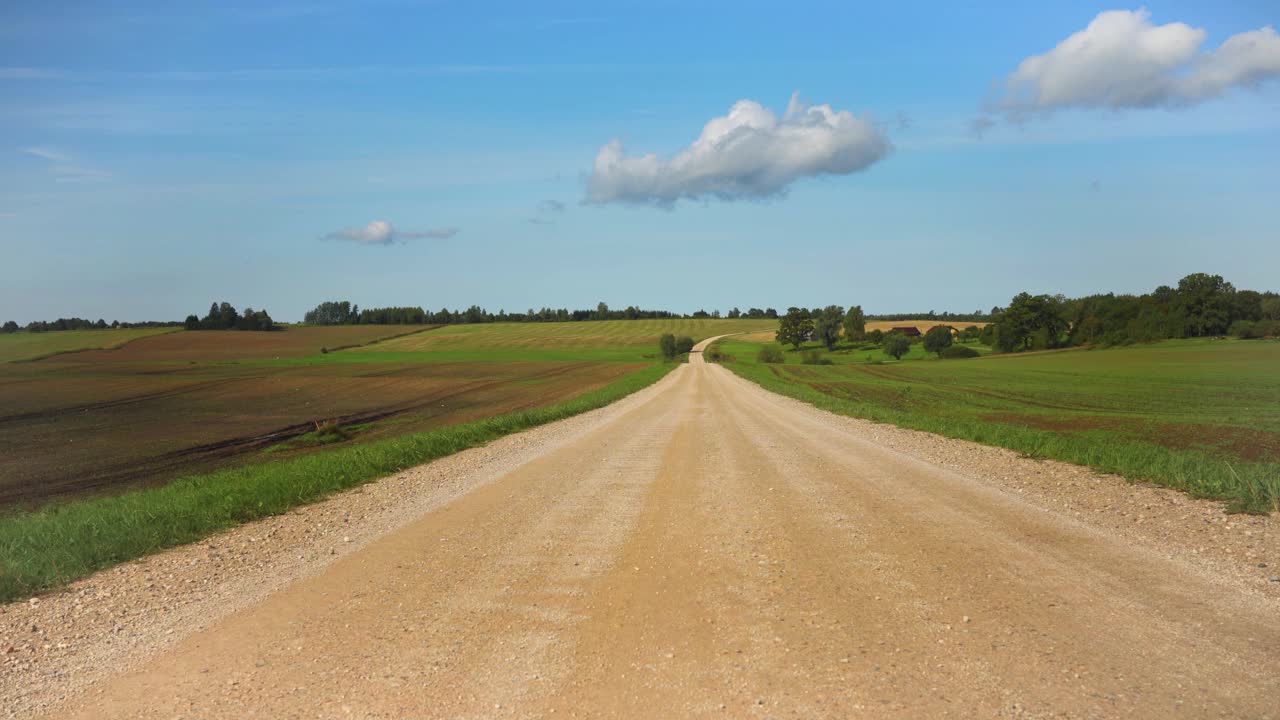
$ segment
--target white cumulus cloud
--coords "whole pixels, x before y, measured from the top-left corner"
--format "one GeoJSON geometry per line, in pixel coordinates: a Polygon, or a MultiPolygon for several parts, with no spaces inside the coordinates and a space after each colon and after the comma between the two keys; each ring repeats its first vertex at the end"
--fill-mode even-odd
{"type": "Polygon", "coordinates": [[[867,168],[888,154],[893,147],[879,126],[869,118],[833,109],[828,105],[806,105],[794,94],[782,118],[755,101],[742,100],[734,104],[726,116],[711,119],[691,145],[666,160],[654,154],[628,156],[618,139],[600,148],[587,181],[586,202],[598,204],[618,202],[672,207],[680,198],[692,200],[762,198],[783,193],[790,184],[801,177],[850,174],[867,168]]]}
{"type": "Polygon", "coordinates": [[[1147,10],[1102,12],[1084,29],[1069,36],[1049,52],[1024,59],[1006,79],[998,95],[987,107],[1012,119],[1069,108],[1095,108],[1116,109],[1188,106],[1224,95],[1233,88],[1254,86],[1268,79],[1280,77],[1280,37],[1270,26],[1229,36],[1217,49],[1201,50],[1207,32],[1179,22],[1153,26],[1147,10]]]}
{"type": "Polygon", "coordinates": [[[403,230],[395,228],[391,223],[383,220],[373,220],[363,227],[347,228],[326,234],[323,239],[347,241],[365,245],[389,245],[411,239],[433,238],[440,239],[452,238],[460,231],[456,228],[438,228],[426,230],[403,230]]]}

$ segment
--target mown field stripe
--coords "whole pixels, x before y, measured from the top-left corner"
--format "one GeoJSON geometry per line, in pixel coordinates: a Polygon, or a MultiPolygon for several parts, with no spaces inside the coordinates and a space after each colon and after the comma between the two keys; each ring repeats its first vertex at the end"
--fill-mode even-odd
{"type": "Polygon", "coordinates": [[[517,432],[604,406],[654,383],[677,366],[673,364],[657,364],[624,376],[604,387],[556,405],[290,459],[178,479],[162,487],[131,492],[116,496],[73,501],[0,517],[0,602],[51,590],[106,567],[197,540],[242,523],[280,513],[350,487],[517,432]]]}
{"type": "Polygon", "coordinates": [[[162,328],[148,328],[129,331],[106,329],[59,331],[48,331],[38,334],[40,338],[56,342],[65,339],[59,335],[77,334],[72,340],[81,339],[88,333],[114,333],[118,335],[126,333],[132,335],[114,344],[76,346],[52,350],[35,355],[1,359],[0,361],[15,364],[36,362],[57,356],[86,352],[119,350],[132,343],[140,340],[183,331],[183,327],[166,327],[162,328]]]}

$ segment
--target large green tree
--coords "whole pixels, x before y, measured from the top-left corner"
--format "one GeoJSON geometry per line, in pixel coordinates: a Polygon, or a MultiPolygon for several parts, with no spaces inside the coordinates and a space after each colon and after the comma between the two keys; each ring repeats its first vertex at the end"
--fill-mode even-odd
{"type": "Polygon", "coordinates": [[[995,336],[995,346],[1003,352],[1030,349],[1035,346],[1056,347],[1061,341],[1062,336],[1069,326],[1066,317],[1066,299],[1060,296],[1034,295],[1024,292],[1015,296],[1011,301],[1009,307],[999,314],[995,336]]]}
{"type": "Polygon", "coordinates": [[[784,344],[791,344],[797,351],[803,342],[810,338],[814,328],[814,324],[807,310],[795,307],[791,307],[780,321],[776,336],[778,342],[784,344]]]}
{"type": "Polygon", "coordinates": [[[1194,336],[1220,335],[1225,333],[1230,325],[1232,317],[1234,286],[1218,275],[1211,275],[1203,273],[1194,273],[1183,278],[1178,282],[1177,296],[1185,313],[1187,335],[1194,336]]]}

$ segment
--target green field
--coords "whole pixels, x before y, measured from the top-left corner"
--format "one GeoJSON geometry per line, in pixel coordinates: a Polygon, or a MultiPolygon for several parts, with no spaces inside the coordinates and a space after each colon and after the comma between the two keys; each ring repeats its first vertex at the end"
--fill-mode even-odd
{"type": "Polygon", "coordinates": [[[136,340],[123,348],[56,355],[36,361],[0,365],[0,507],[9,506],[0,519],[0,600],[57,586],[95,570],[323,497],[328,493],[522,429],[601,406],[652,383],[675,366],[659,360],[657,338],[667,332],[703,339],[712,335],[768,329],[775,321],[709,319],[476,325],[443,327],[368,326],[292,327],[279,332],[187,331],[136,340]]]}
{"type": "Polygon", "coordinates": [[[567,401],[659,362],[657,338],[667,331],[700,339],[716,334],[772,327],[773,321],[701,319],[430,326],[291,326],[276,332],[180,331],[144,337],[114,349],[85,349],[86,344],[139,335],[128,331],[73,331],[5,336],[46,355],[52,347],[80,347],[80,352],[56,354],[33,361],[0,364],[0,506],[34,506],[47,501],[164,483],[181,476],[323,450],[323,445],[340,442],[363,443],[567,401]],[[340,432],[313,433],[318,424],[337,424],[340,432]]]}
{"type": "Polygon", "coordinates": [[[902,362],[894,362],[872,347],[825,354],[831,365],[802,365],[798,353],[788,352],[785,365],[765,365],[756,361],[759,343],[725,340],[717,345],[734,359],[724,366],[766,388],[841,413],[1011,448],[1038,457],[1061,459],[1186,490],[1191,495],[1226,500],[1237,510],[1280,510],[1280,342],[1266,341],[1186,340],[1106,350],[1077,350],[942,361],[926,357],[918,343],[902,362]]]}
{"type": "Polygon", "coordinates": [[[125,328],[98,330],[75,330],[40,332],[23,332],[0,334],[0,363],[27,361],[63,353],[94,349],[114,348],[137,339],[177,331],[174,327],[153,328],[125,328]]]}

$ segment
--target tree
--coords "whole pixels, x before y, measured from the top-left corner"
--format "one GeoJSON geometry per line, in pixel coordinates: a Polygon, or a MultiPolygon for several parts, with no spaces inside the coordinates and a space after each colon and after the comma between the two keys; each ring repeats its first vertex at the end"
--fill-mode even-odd
{"type": "Polygon", "coordinates": [[[924,348],[926,352],[936,353],[941,357],[942,351],[952,345],[952,336],[950,328],[940,325],[930,329],[925,335],[923,341],[924,348]]]}
{"type": "Polygon", "coordinates": [[[2,328],[0,328],[0,332],[7,334],[16,333],[19,329],[18,324],[14,321],[10,320],[10,321],[5,322],[2,328]]]}
{"type": "Polygon", "coordinates": [[[814,337],[821,342],[828,351],[833,350],[839,338],[843,315],[843,308],[836,305],[830,305],[820,311],[813,326],[814,337]]]}
{"type": "Polygon", "coordinates": [[[304,314],[304,322],[313,325],[331,325],[354,324],[358,322],[359,316],[358,306],[354,306],[348,301],[327,301],[321,303],[311,310],[304,314]]]}
{"type": "Polygon", "coordinates": [[[661,336],[659,340],[659,345],[662,356],[666,360],[672,360],[677,356],[676,341],[675,336],[669,333],[661,336]]]}
{"type": "Polygon", "coordinates": [[[1210,275],[1203,273],[1194,273],[1183,278],[1179,281],[1176,293],[1182,307],[1186,314],[1186,334],[1192,336],[1220,335],[1226,332],[1230,323],[1235,288],[1218,275],[1210,275]]]}
{"type": "Polygon", "coordinates": [[[197,315],[192,314],[187,316],[184,325],[185,329],[190,330],[200,330],[200,321],[197,315]]]}
{"type": "Polygon", "coordinates": [[[888,355],[892,356],[895,360],[898,360],[910,350],[910,340],[900,333],[890,333],[884,337],[883,346],[883,352],[888,355]]]}
{"type": "Polygon", "coordinates": [[[675,344],[676,353],[677,355],[691,352],[695,344],[694,340],[691,337],[683,336],[676,339],[675,344]]]}
{"type": "Polygon", "coordinates": [[[1069,327],[1066,317],[1066,300],[1063,296],[1033,295],[1022,291],[1012,299],[1008,308],[1001,313],[996,323],[994,346],[1002,352],[1030,349],[1034,347],[1058,347],[1062,335],[1069,327]]]}
{"type": "Polygon", "coordinates": [[[872,329],[866,336],[869,341],[877,345],[881,344],[884,338],[884,332],[879,329],[872,329]]]}
{"type": "Polygon", "coordinates": [[[866,319],[862,309],[859,305],[850,307],[844,318],[843,323],[846,338],[852,342],[860,342],[864,340],[866,336],[865,329],[866,319]]]}
{"type": "Polygon", "coordinates": [[[791,344],[797,351],[801,344],[809,338],[815,328],[808,311],[797,307],[791,307],[781,321],[776,336],[777,341],[784,344],[791,344]]]}
{"type": "Polygon", "coordinates": [[[1267,297],[1261,300],[1260,305],[1260,309],[1263,319],[1273,321],[1280,321],[1280,296],[1274,297],[1267,297]]]}

